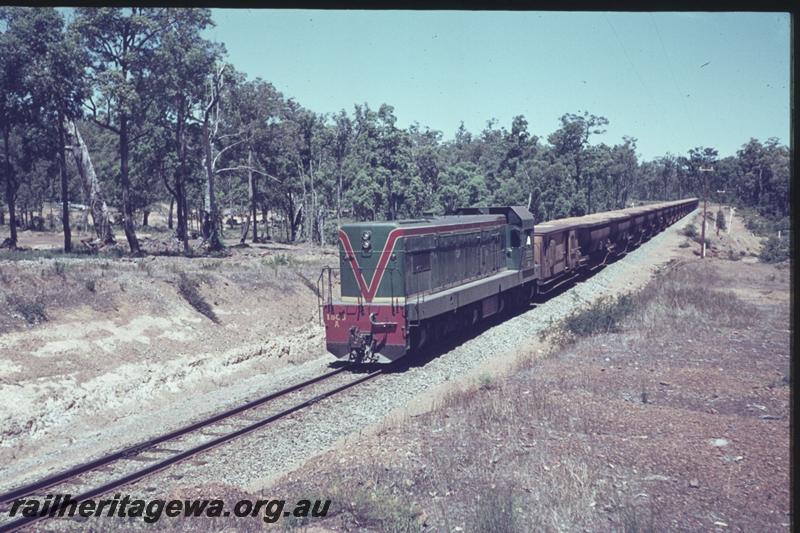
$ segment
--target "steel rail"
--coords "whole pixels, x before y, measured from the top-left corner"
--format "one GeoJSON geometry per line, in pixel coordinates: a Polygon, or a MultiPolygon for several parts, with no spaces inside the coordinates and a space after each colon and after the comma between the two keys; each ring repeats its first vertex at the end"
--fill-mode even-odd
{"type": "Polygon", "coordinates": [[[168,433],[145,441],[99,458],[73,467],[43,479],[15,489],[0,495],[0,505],[51,487],[90,471],[125,458],[136,455],[159,444],[176,438],[221,421],[270,401],[327,379],[346,370],[351,367],[345,366],[275,392],[202,420],[177,429],[168,433]]]}
{"type": "MultiPolygon", "coordinates": [[[[106,493],[141,479],[193,456],[218,446],[236,438],[256,430],[341,392],[385,373],[386,369],[382,368],[348,383],[322,393],[273,415],[227,434],[184,451],[176,455],[153,464],[75,496],[70,499],[77,503],[106,493]]],[[[10,532],[42,520],[56,517],[47,515],[43,516],[23,517],[8,523],[0,524],[0,533],[10,532]]],[[[55,510],[55,515],[67,505],[62,505],[55,510]]]]}

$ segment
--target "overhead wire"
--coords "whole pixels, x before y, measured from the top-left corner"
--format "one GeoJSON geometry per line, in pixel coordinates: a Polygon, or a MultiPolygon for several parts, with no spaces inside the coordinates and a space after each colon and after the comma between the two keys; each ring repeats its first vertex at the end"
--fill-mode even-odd
{"type": "Polygon", "coordinates": [[[653,13],[648,13],[649,17],[654,28],[664,56],[670,76],[677,93],[688,122],[693,134],[696,136],[697,132],[692,115],[689,112],[685,100],[684,93],[679,85],[675,76],[673,68],[662,37],[656,21],[652,14],[653,13]]]}
{"type": "MultiPolygon", "coordinates": [[[[611,29],[631,69],[634,73],[654,109],[658,109],[662,115],[668,118],[662,107],[657,102],[649,88],[645,83],[644,80],[632,59],[619,34],[606,13],[603,13],[604,18],[611,29]]],[[[665,119],[664,123],[668,123],[672,126],[671,121],[665,119]]]]}

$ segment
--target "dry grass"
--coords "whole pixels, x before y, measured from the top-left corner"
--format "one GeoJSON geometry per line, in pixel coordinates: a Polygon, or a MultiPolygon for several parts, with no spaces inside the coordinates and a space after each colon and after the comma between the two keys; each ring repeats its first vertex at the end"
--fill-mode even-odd
{"type": "MultiPolygon", "coordinates": [[[[450,393],[431,416],[432,431],[446,433],[434,441],[427,458],[431,465],[429,471],[438,493],[451,495],[462,502],[438,510],[442,522],[457,524],[462,520],[474,531],[499,531],[562,530],[591,525],[599,496],[605,485],[598,471],[587,464],[574,461],[552,451],[541,440],[551,432],[584,431],[560,406],[550,389],[529,387],[524,383],[498,381],[490,388],[479,385],[477,390],[471,389],[450,393]]],[[[575,444],[591,456],[591,441],[580,437],[575,444]]]]}
{"type": "Polygon", "coordinates": [[[689,330],[707,327],[741,327],[747,325],[752,319],[755,309],[731,292],[712,288],[720,279],[713,264],[705,262],[695,262],[682,268],[672,269],[660,274],[639,293],[611,298],[601,298],[584,308],[580,309],[543,331],[542,340],[549,340],[558,346],[565,346],[588,336],[625,331],[636,331],[646,337],[653,331],[662,331],[665,325],[674,328],[683,328],[688,326],[689,330]]]}
{"type": "MultiPolygon", "coordinates": [[[[696,416],[698,403],[711,396],[705,388],[697,395],[691,381],[679,389],[680,380],[697,376],[697,366],[671,368],[687,358],[711,357],[706,347],[689,345],[683,339],[695,330],[716,331],[726,328],[745,330],[761,311],[722,287],[729,286],[713,264],[697,261],[662,272],[642,292],[612,300],[603,300],[560,324],[575,342],[554,351],[551,357],[520,365],[510,379],[482,373],[466,388],[450,390],[429,413],[409,419],[401,426],[324,458],[325,475],[305,474],[289,487],[334,492],[340,498],[338,520],[327,524],[337,530],[406,531],[418,529],[441,531],[583,531],[608,530],[632,532],[656,531],[673,528],[676,515],[661,511],[660,503],[686,491],[681,486],[643,478],[665,473],[678,479],[682,459],[683,431],[690,436],[697,426],[680,426],[681,414],[670,421],[668,435],[663,435],[657,418],[685,410],[686,416],[696,416]],[[614,455],[622,447],[650,455],[646,463],[614,455]],[[669,372],[662,374],[653,368],[661,362],[669,372]]],[[[732,409],[715,400],[716,409],[732,409]]],[[[715,359],[713,369],[726,363],[715,359]]]]}
{"type": "Polygon", "coordinates": [[[682,268],[671,270],[659,276],[636,296],[636,311],[625,326],[647,335],[656,331],[662,331],[667,327],[689,332],[706,327],[744,327],[752,321],[756,309],[736,296],[733,292],[712,288],[719,284],[719,276],[715,266],[708,262],[695,262],[682,268]]]}
{"type": "Polygon", "coordinates": [[[21,294],[11,294],[6,297],[6,303],[13,314],[22,318],[30,325],[34,325],[49,320],[45,311],[45,299],[40,295],[32,296],[21,294]]]}
{"type": "Polygon", "coordinates": [[[362,486],[354,487],[337,487],[330,491],[326,497],[340,503],[338,511],[340,517],[362,530],[371,530],[392,533],[409,533],[421,531],[421,525],[418,518],[421,514],[411,509],[407,501],[401,494],[374,486],[370,488],[362,486]]]}

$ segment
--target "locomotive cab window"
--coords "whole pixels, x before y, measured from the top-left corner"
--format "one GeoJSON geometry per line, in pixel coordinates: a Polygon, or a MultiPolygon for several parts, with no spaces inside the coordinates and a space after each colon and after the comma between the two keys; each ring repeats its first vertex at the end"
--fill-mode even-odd
{"type": "Polygon", "coordinates": [[[512,248],[519,248],[521,245],[521,239],[520,230],[516,229],[512,229],[510,237],[510,244],[512,248]]]}

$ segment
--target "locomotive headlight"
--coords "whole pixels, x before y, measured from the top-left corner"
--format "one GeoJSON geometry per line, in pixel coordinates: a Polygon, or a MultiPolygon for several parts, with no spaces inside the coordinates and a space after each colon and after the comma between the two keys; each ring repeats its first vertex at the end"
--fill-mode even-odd
{"type": "Polygon", "coordinates": [[[371,241],[370,243],[371,233],[368,231],[364,231],[361,236],[362,242],[362,248],[365,252],[371,248],[371,241]]]}

